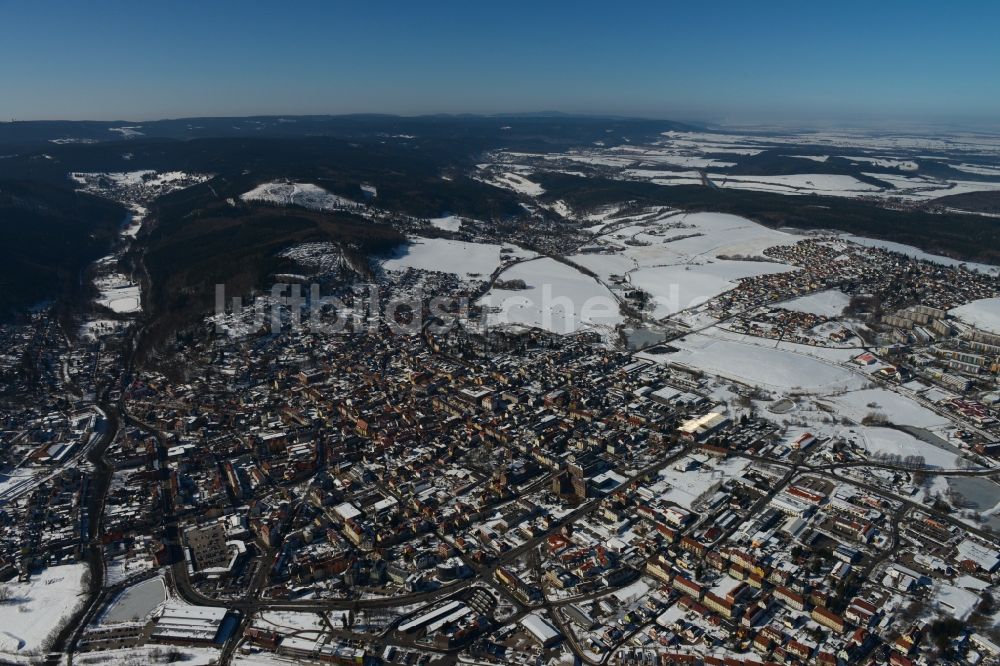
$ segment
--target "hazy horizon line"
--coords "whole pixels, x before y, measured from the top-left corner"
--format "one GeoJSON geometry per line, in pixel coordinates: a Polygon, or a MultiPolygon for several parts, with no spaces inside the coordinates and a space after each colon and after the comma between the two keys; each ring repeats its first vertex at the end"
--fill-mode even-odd
{"type": "Polygon", "coordinates": [[[886,130],[893,128],[906,131],[945,127],[978,131],[1000,132],[1000,121],[994,116],[971,115],[966,117],[935,118],[923,117],[895,117],[873,118],[867,114],[839,114],[820,116],[797,115],[784,117],[755,113],[742,117],[723,114],[713,117],[691,117],[686,114],[668,115],[648,115],[577,111],[540,110],[538,111],[452,112],[409,113],[378,111],[307,113],[270,113],[175,115],[139,119],[131,118],[93,118],[45,117],[0,119],[1,124],[38,123],[111,123],[134,124],[172,122],[188,120],[267,119],[302,119],[373,118],[422,119],[445,118],[453,119],[472,118],[523,118],[527,119],[552,118],[600,119],[637,122],[668,122],[700,126],[705,129],[719,128],[764,131],[805,131],[834,128],[849,130],[886,130]]]}

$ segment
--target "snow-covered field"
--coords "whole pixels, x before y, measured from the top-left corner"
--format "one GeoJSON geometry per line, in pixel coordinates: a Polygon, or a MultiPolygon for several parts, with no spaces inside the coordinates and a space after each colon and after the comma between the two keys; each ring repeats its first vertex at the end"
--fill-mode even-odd
{"type": "Polygon", "coordinates": [[[110,274],[96,280],[95,284],[101,293],[97,300],[99,304],[117,313],[133,313],[141,310],[141,298],[140,287],[121,274],[110,274]]]}
{"type": "Polygon", "coordinates": [[[914,171],[918,170],[919,166],[916,162],[909,160],[901,160],[883,157],[861,156],[839,156],[854,162],[862,162],[885,168],[895,168],[904,171],[914,171]]]}
{"type": "Polygon", "coordinates": [[[144,132],[139,131],[142,126],[125,126],[112,128],[108,128],[108,132],[118,133],[124,138],[133,138],[146,135],[144,132]]]}
{"type": "Polygon", "coordinates": [[[850,197],[883,191],[883,188],[867,183],[862,182],[851,176],[827,174],[803,174],[760,176],[737,176],[718,173],[708,174],[712,181],[720,188],[753,190],[791,194],[814,194],[830,196],[846,196],[850,197]]]}
{"type": "Polygon", "coordinates": [[[885,153],[899,151],[960,151],[972,154],[1000,155],[1000,139],[995,134],[967,132],[943,136],[928,137],[915,132],[887,131],[859,129],[790,132],[780,135],[772,133],[765,135],[747,133],[771,129],[766,127],[747,127],[745,132],[733,127],[731,132],[699,132],[669,131],[662,134],[664,147],[697,149],[702,147],[707,152],[734,152],[741,149],[772,147],[778,145],[800,145],[804,144],[833,147],[839,151],[849,148],[885,153]]]}
{"type": "MultiPolygon", "coordinates": [[[[702,171],[719,187],[772,192],[790,195],[815,194],[827,196],[897,198],[919,201],[957,193],[1000,189],[1000,183],[939,176],[942,171],[933,167],[951,167],[957,171],[984,176],[1000,176],[1000,142],[995,135],[974,133],[927,136],[915,133],[857,130],[778,133],[775,128],[754,128],[747,131],[710,132],[667,131],[649,145],[621,145],[606,147],[598,141],[593,147],[558,153],[533,154],[513,152],[505,153],[501,168],[509,172],[540,167],[565,172],[567,167],[589,168],[604,173],[611,171],[621,178],[647,181],[661,185],[702,185],[702,171]],[[726,174],[721,170],[736,166],[741,158],[777,150],[802,162],[801,173],[766,175],[726,174]],[[854,175],[815,173],[815,164],[828,162],[832,156],[850,162],[866,176],[880,180],[884,185],[864,182],[854,175]],[[982,161],[987,163],[969,164],[959,160],[982,161]],[[798,147],[811,154],[795,154],[798,147]]],[[[532,194],[519,185],[496,182],[502,186],[532,194]]]]}
{"type": "Polygon", "coordinates": [[[643,351],[637,355],[662,363],[676,363],[750,385],[787,391],[798,390],[805,392],[852,390],[864,388],[866,380],[845,369],[831,363],[788,350],[769,348],[727,340],[721,340],[701,334],[694,334],[670,343],[679,352],[667,354],[651,354],[643,351]]]}
{"type": "Polygon", "coordinates": [[[533,257],[534,253],[528,252],[513,245],[504,245],[468,242],[437,238],[415,238],[407,244],[398,248],[394,256],[382,262],[381,267],[387,271],[398,271],[410,268],[426,271],[437,271],[451,273],[469,279],[488,280],[495,269],[503,263],[505,257],[514,258],[533,257]]]}
{"type": "Polygon", "coordinates": [[[885,191],[885,195],[912,200],[926,200],[956,194],[981,191],[995,191],[1000,190],[1000,183],[992,182],[957,180],[953,179],[947,180],[919,175],[902,175],[879,173],[864,173],[864,175],[873,177],[893,185],[894,189],[885,191]]]}
{"type": "Polygon", "coordinates": [[[287,633],[307,631],[323,631],[326,627],[321,614],[315,613],[288,611],[264,611],[255,620],[253,625],[269,630],[287,633]]]}
{"type": "Polygon", "coordinates": [[[630,283],[653,296],[653,318],[662,318],[699,305],[735,287],[741,278],[765,274],[785,272],[796,269],[779,263],[718,260],[703,263],[685,264],[644,268],[629,273],[630,283]]]}
{"type": "Polygon", "coordinates": [[[905,458],[913,456],[923,456],[926,465],[942,469],[955,469],[959,467],[959,455],[920,440],[905,432],[890,428],[859,426],[855,430],[860,436],[859,444],[870,453],[877,453],[905,458]]]}
{"type": "Polygon", "coordinates": [[[331,193],[315,184],[292,182],[269,182],[261,184],[240,196],[243,201],[255,201],[271,203],[282,205],[296,205],[315,210],[332,210],[358,207],[358,203],[346,198],[331,193]]]}
{"type": "Polygon", "coordinates": [[[1000,298],[977,300],[950,310],[950,314],[966,323],[982,330],[1000,334],[1000,298]]]}
{"type": "Polygon", "coordinates": [[[1000,166],[992,166],[965,164],[952,164],[948,165],[953,169],[967,173],[982,175],[1000,176],[1000,166]]]}
{"type": "Polygon", "coordinates": [[[480,176],[479,179],[486,183],[499,187],[512,190],[516,192],[530,196],[538,196],[544,193],[544,188],[540,185],[516,173],[509,172],[505,172],[488,176],[480,176]]]}
{"type": "Polygon", "coordinates": [[[779,341],[769,338],[764,338],[729,330],[721,326],[715,326],[701,331],[702,335],[722,340],[771,349],[788,351],[795,354],[813,357],[821,361],[840,364],[851,360],[860,353],[859,348],[853,347],[828,347],[816,345],[808,345],[783,340],[779,341]]]}
{"type": "Polygon", "coordinates": [[[79,329],[79,334],[82,339],[95,340],[104,335],[112,334],[122,331],[125,325],[125,322],[107,319],[97,319],[84,322],[79,329]]]}
{"type": "Polygon", "coordinates": [[[782,308],[793,311],[814,314],[823,316],[834,317],[841,315],[850,301],[850,297],[837,289],[828,289],[803,296],[778,304],[782,308]]]}
{"type": "Polygon", "coordinates": [[[698,185],[702,184],[701,174],[697,171],[674,171],[647,169],[628,169],[623,172],[625,176],[631,179],[646,180],[657,184],[666,185],[698,185]]]}
{"type": "Polygon", "coordinates": [[[102,666],[133,666],[178,663],[187,666],[207,666],[218,663],[221,653],[220,649],[205,647],[185,647],[146,645],[117,650],[90,651],[75,654],[73,660],[75,664],[102,666]],[[180,656],[179,661],[175,661],[175,656],[180,656]]]}
{"type": "Polygon", "coordinates": [[[838,415],[846,417],[856,422],[861,422],[868,414],[875,413],[883,415],[894,424],[914,426],[934,430],[950,426],[950,421],[912,400],[889,390],[878,388],[871,388],[825,397],[823,403],[831,403],[836,406],[838,415]]]}
{"type": "MultiPolygon", "coordinates": [[[[763,257],[762,251],[771,246],[795,244],[802,237],[765,227],[742,217],[720,213],[702,213],[680,214],[664,211],[641,224],[616,230],[598,238],[593,244],[610,244],[624,249],[616,253],[625,259],[613,267],[625,269],[702,262],[720,256],[763,257]],[[626,245],[629,239],[646,245],[626,245]]],[[[572,258],[595,271],[607,255],[595,254],[581,254],[572,258]]]]}
{"type": "Polygon", "coordinates": [[[255,651],[246,653],[242,651],[237,651],[233,656],[232,662],[233,666],[298,666],[302,661],[293,657],[282,656],[270,651],[259,649],[255,651]]]}
{"type": "MultiPolygon", "coordinates": [[[[712,167],[721,168],[733,166],[737,163],[695,155],[670,154],[664,152],[648,151],[636,157],[646,164],[659,165],[689,169],[700,169],[712,167]]],[[[576,161],[586,162],[585,157],[575,157],[576,161]]]]}
{"type": "Polygon", "coordinates": [[[698,305],[736,286],[739,279],[763,274],[785,272],[797,268],[769,261],[747,261],[743,258],[760,259],[765,248],[796,243],[801,237],[768,228],[738,216],[716,213],[679,214],[665,209],[649,209],[630,218],[634,224],[612,230],[588,243],[589,248],[602,248],[603,252],[582,252],[571,256],[572,261],[594,272],[606,285],[627,278],[628,285],[642,289],[653,297],[653,317],[661,318],[698,305]]]}
{"type": "Polygon", "coordinates": [[[49,567],[26,583],[12,582],[2,584],[10,591],[11,599],[0,604],[0,653],[24,654],[42,651],[47,638],[56,632],[85,601],[83,576],[89,570],[85,563],[72,564],[49,567]]]}
{"type": "Polygon", "coordinates": [[[456,232],[460,230],[462,225],[462,218],[452,215],[428,220],[433,227],[443,230],[456,232]]]}
{"type": "Polygon", "coordinates": [[[25,489],[31,487],[35,479],[39,477],[41,473],[38,469],[25,467],[22,462],[16,469],[7,471],[0,476],[0,499],[9,500],[14,496],[22,494],[25,489]]]}
{"type": "Polygon", "coordinates": [[[606,332],[624,321],[614,297],[604,285],[571,267],[550,258],[540,258],[518,264],[503,272],[501,276],[504,281],[522,279],[528,288],[521,290],[492,289],[479,302],[489,309],[487,320],[490,325],[517,324],[538,327],[560,334],[566,334],[589,328],[599,328],[606,332]]]}

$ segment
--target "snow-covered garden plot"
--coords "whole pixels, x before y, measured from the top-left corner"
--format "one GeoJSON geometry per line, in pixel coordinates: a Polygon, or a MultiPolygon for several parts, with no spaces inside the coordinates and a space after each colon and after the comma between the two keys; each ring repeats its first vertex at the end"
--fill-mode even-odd
{"type": "Polygon", "coordinates": [[[972,326],[984,331],[1000,334],[1000,298],[977,300],[950,310],[949,314],[972,326]]]}
{"type": "Polygon", "coordinates": [[[426,271],[436,271],[450,273],[466,278],[488,280],[493,272],[507,259],[534,257],[534,253],[529,252],[512,245],[477,243],[437,238],[412,238],[406,245],[400,246],[392,257],[382,262],[381,267],[387,271],[399,271],[411,268],[426,271]]]}
{"type": "Polygon", "coordinates": [[[788,350],[769,348],[695,334],[669,344],[679,350],[675,353],[663,354],[641,353],[637,355],[662,363],[675,363],[749,385],[788,391],[799,390],[807,392],[849,390],[865,388],[866,380],[837,365],[788,350]]]}
{"type": "Polygon", "coordinates": [[[57,632],[85,600],[84,574],[89,570],[85,563],[49,567],[27,582],[11,582],[1,585],[9,591],[10,598],[0,604],[0,653],[28,654],[42,652],[45,648],[46,640],[57,632]]]}
{"type": "Polygon", "coordinates": [[[517,264],[500,275],[504,281],[523,280],[527,289],[510,290],[494,288],[479,302],[488,309],[487,320],[489,325],[517,324],[542,328],[560,334],[567,334],[585,329],[596,328],[608,332],[623,321],[617,302],[609,290],[596,280],[567,265],[550,258],[539,258],[517,264]]]}
{"type": "Polygon", "coordinates": [[[282,205],[296,205],[315,210],[332,210],[358,207],[358,203],[346,198],[331,193],[315,184],[292,182],[267,182],[239,196],[241,200],[271,203],[282,205]]]}
{"type": "Polygon", "coordinates": [[[842,314],[850,301],[850,297],[837,289],[828,289],[803,296],[778,304],[778,307],[794,311],[830,317],[836,317],[842,314]]]}

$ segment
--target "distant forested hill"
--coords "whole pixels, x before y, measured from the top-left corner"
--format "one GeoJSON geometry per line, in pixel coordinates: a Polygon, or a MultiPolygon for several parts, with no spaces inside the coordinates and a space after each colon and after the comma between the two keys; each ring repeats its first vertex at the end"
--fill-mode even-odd
{"type": "Polygon", "coordinates": [[[696,186],[665,186],[644,182],[579,177],[562,174],[536,174],[532,177],[546,189],[545,198],[551,201],[564,200],[576,209],[586,209],[627,200],[650,204],[665,205],[693,211],[712,211],[740,215],[771,227],[836,230],[908,244],[929,252],[961,259],[1000,264],[1000,219],[957,213],[937,214],[919,210],[909,211],[892,210],[869,203],[840,197],[806,196],[788,196],[776,193],[718,189],[696,186]]]}
{"type": "Polygon", "coordinates": [[[54,299],[79,287],[81,270],[106,251],[118,228],[125,218],[126,211],[119,205],[62,187],[33,182],[0,180],[0,316],[7,316],[14,311],[48,299],[54,299]]]}

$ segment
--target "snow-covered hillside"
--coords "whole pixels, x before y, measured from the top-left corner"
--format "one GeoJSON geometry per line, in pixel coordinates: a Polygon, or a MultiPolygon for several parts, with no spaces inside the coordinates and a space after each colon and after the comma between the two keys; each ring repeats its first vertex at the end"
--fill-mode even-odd
{"type": "Polygon", "coordinates": [[[358,203],[346,198],[333,194],[315,184],[282,181],[284,182],[270,182],[261,184],[240,196],[243,201],[253,201],[285,205],[296,205],[315,210],[326,210],[347,209],[357,207],[358,203]]]}

